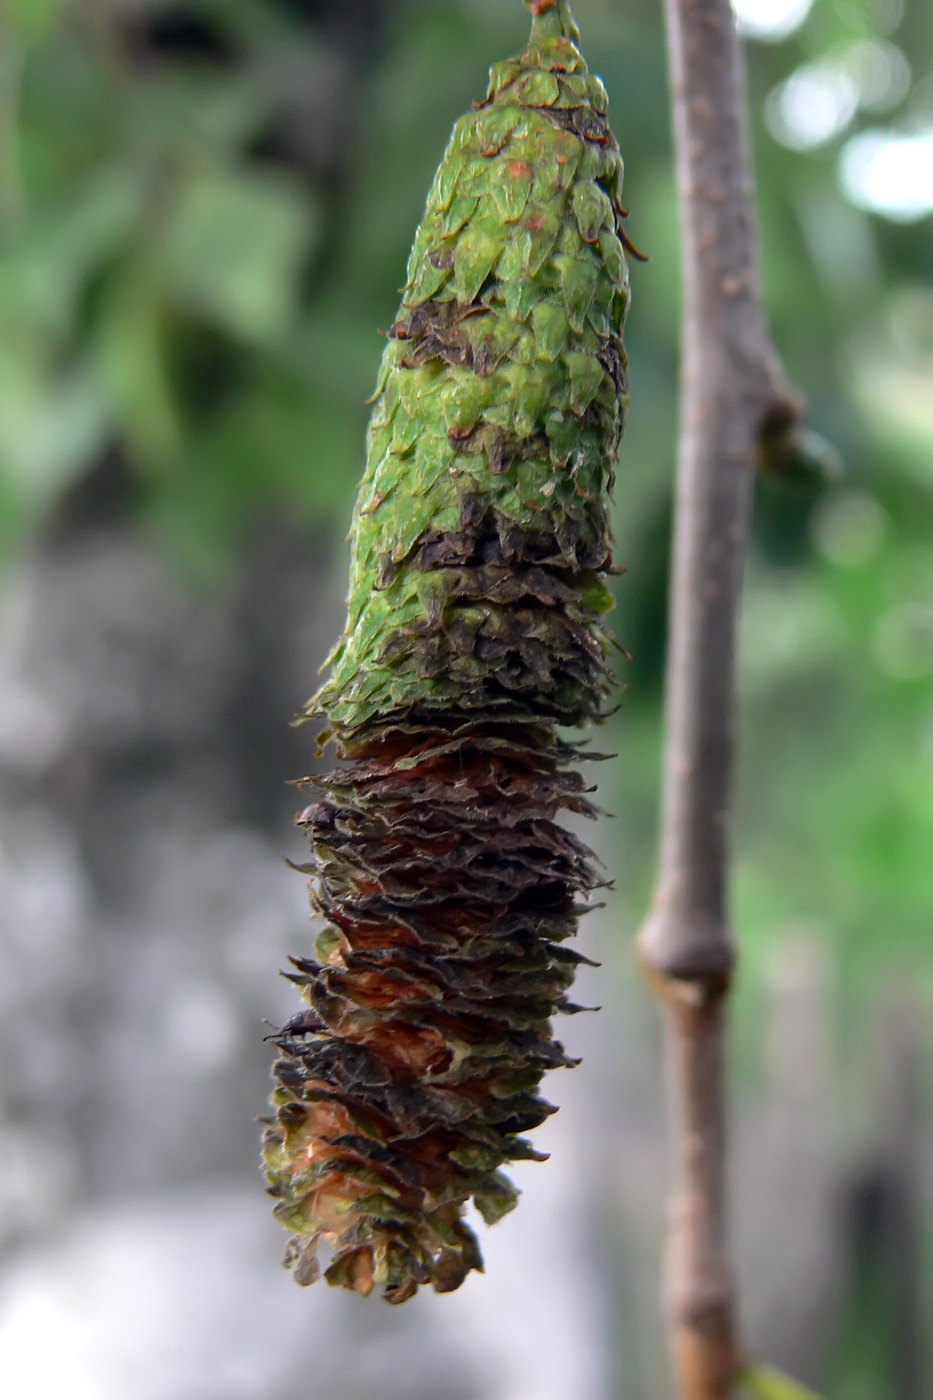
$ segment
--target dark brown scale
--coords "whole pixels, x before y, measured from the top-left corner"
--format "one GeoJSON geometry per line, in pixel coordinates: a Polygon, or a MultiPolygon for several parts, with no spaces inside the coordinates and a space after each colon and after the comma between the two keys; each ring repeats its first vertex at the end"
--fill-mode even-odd
{"type": "Polygon", "coordinates": [[[538,1091],[545,1072],[574,1064],[552,1033],[553,1014],[581,1010],[567,997],[581,956],[566,946],[601,879],[593,853],[560,823],[566,813],[596,816],[590,789],[572,767],[581,754],[558,737],[558,728],[602,719],[617,688],[603,616],[611,601],[610,495],[626,397],[626,361],[620,333],[629,294],[622,255],[621,163],[597,87],[571,77],[585,72],[564,0],[528,0],[537,19],[529,51],[493,72],[490,98],[459,124],[435,189],[383,363],[366,482],[355,521],[348,627],[334,654],[333,672],[306,712],[323,720],[343,767],[303,780],[308,804],[298,819],[309,837],[312,908],[324,924],[314,958],[295,959],[290,974],[309,1007],[278,1035],[276,1117],[268,1126],[264,1159],[277,1216],[296,1235],[286,1259],[302,1285],[320,1276],[365,1295],[378,1285],[390,1303],[402,1302],[423,1285],[450,1292],[483,1260],[462,1215],[471,1200],[490,1224],[514,1206],[517,1193],[499,1168],[513,1159],[541,1159],[524,1136],[555,1111],[538,1091]],[[491,164],[514,138],[514,159],[491,164]]]}
{"type": "MultiPolygon", "coordinates": [[[[564,767],[565,755],[549,730],[473,723],[453,714],[426,726],[406,722],[352,746],[349,766],[303,781],[318,797],[300,816],[312,846],[313,902],[334,933],[320,959],[294,959],[293,979],[302,987],[311,1007],[282,1029],[275,1075],[284,1097],[269,1137],[304,1143],[322,1221],[333,1226],[328,1201],[340,1202],[346,1229],[327,1277],[367,1292],[379,1256],[389,1301],[403,1301],[420,1282],[446,1291],[481,1263],[475,1238],[459,1217],[460,1204],[472,1195],[490,1221],[512,1205],[515,1192],[496,1171],[508,1159],[541,1157],[521,1136],[555,1111],[536,1091],[545,1070],[572,1063],[550,1033],[549,1017],[558,1009],[577,1010],[565,997],[581,957],[560,945],[575,929],[579,898],[600,883],[593,859],[581,841],[556,823],[562,809],[596,814],[581,778],[564,767]]],[[[297,1242],[289,1255],[300,1282],[317,1278],[313,1245],[297,1242]]],[[[301,1188],[287,1180],[273,1185],[283,1219],[294,1209],[301,1188]]],[[[532,591],[561,593],[560,580],[543,574],[525,581],[532,591]]]]}

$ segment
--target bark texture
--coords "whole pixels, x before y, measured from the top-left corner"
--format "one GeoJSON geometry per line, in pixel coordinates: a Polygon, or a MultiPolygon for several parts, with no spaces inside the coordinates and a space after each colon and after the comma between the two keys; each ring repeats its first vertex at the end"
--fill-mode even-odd
{"type": "Polygon", "coordinates": [[[756,229],[741,54],[729,0],[666,0],[681,225],[684,305],[682,416],[675,524],[660,868],[653,908],[640,937],[641,953],[664,1005],[668,1042],[676,1180],[668,1264],[668,1291],[678,1392],[686,1400],[717,1400],[727,1394],[741,1364],[725,1230],[723,1045],[724,1005],[736,956],[726,906],[728,805],[734,732],[736,630],[749,523],[753,473],[764,442],[794,437],[800,406],[786,388],[767,333],[759,288],[756,229]]]}

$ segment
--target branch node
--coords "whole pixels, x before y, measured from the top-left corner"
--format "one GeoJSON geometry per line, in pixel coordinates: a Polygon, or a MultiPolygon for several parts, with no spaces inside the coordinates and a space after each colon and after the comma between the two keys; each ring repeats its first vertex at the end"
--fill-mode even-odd
{"type": "Polygon", "coordinates": [[[736,961],[736,950],[733,935],[723,926],[714,926],[668,911],[655,910],[647,919],[640,932],[638,942],[640,960],[658,996],[673,1007],[696,1011],[712,1009],[722,1001],[729,991],[736,961]]]}
{"type": "Polygon", "coordinates": [[[778,384],[760,420],[756,442],[756,469],[765,479],[777,479],[789,485],[806,486],[832,483],[839,480],[844,473],[844,465],[840,454],[832,444],[804,424],[806,402],[785,384],[778,384]]]}

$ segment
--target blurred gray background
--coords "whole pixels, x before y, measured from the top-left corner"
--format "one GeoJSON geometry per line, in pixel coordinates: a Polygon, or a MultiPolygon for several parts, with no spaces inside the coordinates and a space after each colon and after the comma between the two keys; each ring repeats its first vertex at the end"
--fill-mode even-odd
{"type": "MultiPolygon", "coordinates": [[[[345,526],[363,455],[365,405],[416,221],[453,118],[483,91],[487,65],[521,44],[528,15],[516,0],[20,0],[4,9],[0,82],[0,1109],[0,1386],[28,1400],[653,1400],[670,1393],[658,1300],[667,1184],[660,1032],[630,951],[652,880],[677,353],[677,254],[660,15],[650,0],[578,0],[585,50],[607,83],[626,164],[632,235],[653,260],[633,273],[632,412],[618,486],[619,636],[634,656],[625,708],[596,744],[619,754],[593,774],[615,815],[594,837],[616,883],[580,938],[603,968],[580,974],[580,1000],[603,1008],[561,1029],[583,1067],[553,1075],[547,1091],[562,1109],[535,1137],[551,1161],[517,1167],[521,1207],[482,1238],[488,1269],[450,1297],[421,1296],[398,1311],[325,1289],[299,1290],[278,1263],[285,1240],[262,1192],[257,1145],[272,1056],[262,1038],[297,1007],[278,970],[313,941],[303,880],[283,863],[303,856],[287,782],[313,765],[314,733],[289,726],[342,622],[345,526]]],[[[765,280],[779,342],[818,427],[847,459],[842,483],[759,491],[742,654],[743,736],[738,799],[735,910],[743,957],[734,1018],[732,1182],[743,1313],[750,1348],[838,1400],[917,1400],[931,1393],[930,1016],[933,1000],[933,15],[906,0],[742,0],[763,223],[765,280]]]]}

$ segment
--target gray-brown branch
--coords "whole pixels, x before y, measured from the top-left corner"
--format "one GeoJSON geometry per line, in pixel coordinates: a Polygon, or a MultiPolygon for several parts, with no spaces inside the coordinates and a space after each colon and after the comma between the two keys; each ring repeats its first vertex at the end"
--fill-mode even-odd
{"type": "Polygon", "coordinates": [[[724,1174],[724,1009],[735,957],[726,904],[729,793],[734,731],[736,634],[755,464],[768,435],[794,433],[801,408],[785,383],[767,332],[759,286],[756,227],[741,52],[729,0],[665,0],[668,35],[681,226],[684,309],[682,414],[676,507],[659,879],[653,906],[640,938],[641,957],[662,1000],[666,1022],[675,1155],[675,1182],[667,1282],[675,1366],[680,1400],[716,1400],[728,1394],[741,1363],[735,1323],[734,1287],[726,1246],[724,1174]]]}

